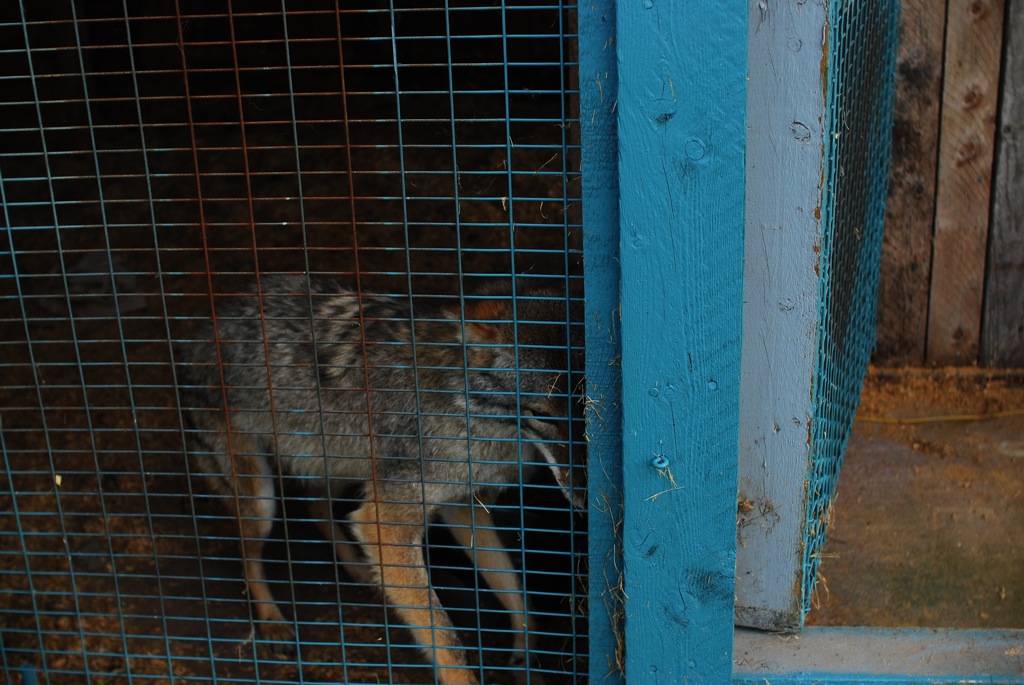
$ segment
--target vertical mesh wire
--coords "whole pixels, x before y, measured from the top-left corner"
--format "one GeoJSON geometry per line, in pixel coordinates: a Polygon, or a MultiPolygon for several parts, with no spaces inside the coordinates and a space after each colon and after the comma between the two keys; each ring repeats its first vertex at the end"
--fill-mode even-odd
{"type": "MultiPolygon", "coordinates": [[[[213,307],[270,273],[333,278],[362,295],[380,293],[393,311],[466,311],[481,290],[515,294],[513,305],[542,296],[562,312],[561,328],[576,330],[581,284],[574,2],[340,2],[63,2],[7,2],[0,6],[0,195],[4,232],[0,249],[0,548],[0,665],[10,683],[256,682],[435,682],[428,662],[378,591],[347,576],[311,521],[304,485],[276,475],[287,525],[275,524],[265,555],[275,597],[299,636],[283,659],[266,655],[253,639],[251,605],[244,593],[236,522],[189,471],[183,454],[191,431],[175,370],[184,350],[199,343],[213,307]]],[[[518,482],[489,507],[537,622],[530,666],[550,684],[575,682],[586,674],[584,518],[567,503],[547,468],[521,467],[518,482]]],[[[509,661],[514,634],[508,615],[441,524],[428,531],[432,585],[446,604],[477,679],[516,683],[509,661]]],[[[334,502],[339,519],[359,504],[354,496],[334,502]]],[[[453,393],[452,403],[465,402],[464,423],[474,417],[468,394],[453,393]]],[[[509,387],[520,415],[532,401],[509,387]]],[[[573,401],[566,397],[574,437],[579,435],[573,401]]],[[[409,345],[431,345],[413,329],[409,345]]]]}
{"type": "Polygon", "coordinates": [[[875,318],[884,214],[888,180],[899,7],[897,2],[834,2],[831,6],[827,40],[827,117],[824,182],[821,209],[822,231],[817,362],[812,398],[813,416],[810,431],[810,470],[803,567],[803,613],[811,608],[821,551],[824,543],[844,450],[852,429],[863,378],[875,343],[875,318]]]}

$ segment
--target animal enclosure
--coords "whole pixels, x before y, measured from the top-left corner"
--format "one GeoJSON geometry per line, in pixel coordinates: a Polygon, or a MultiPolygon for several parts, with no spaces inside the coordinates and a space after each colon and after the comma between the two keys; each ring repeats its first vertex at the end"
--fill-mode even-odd
{"type": "Polygon", "coordinates": [[[3,587],[3,670],[21,682],[423,682],[448,677],[503,682],[572,682],[587,669],[584,589],[586,521],[563,494],[583,467],[582,410],[571,374],[582,287],[573,8],[556,4],[501,8],[471,2],[444,11],[415,3],[378,6],[175,2],[134,4],[5,4],[0,19],[5,96],[0,107],[4,224],[2,313],[3,587]],[[266,584],[249,575],[249,593],[273,592],[276,622],[244,593],[242,567],[265,558],[266,584]],[[424,562],[376,558],[374,550],[414,551],[426,537],[430,581],[412,572],[424,562]],[[361,528],[348,523],[367,497],[380,512],[399,507],[398,521],[381,514],[361,528]],[[260,550],[238,545],[239,526],[259,529],[260,550]],[[454,625],[449,649],[430,647],[448,617],[454,625]],[[474,453],[472,474],[443,466],[474,453]],[[390,545],[374,544],[385,524],[401,538],[390,545]],[[460,670],[454,645],[463,644],[470,663],[460,670]],[[412,585],[431,588],[437,595],[410,596],[412,585]],[[250,293],[246,310],[229,304],[250,293]],[[547,464],[567,471],[560,484],[547,464]],[[373,586],[383,576],[388,600],[373,586]]]}
{"type": "MultiPolygon", "coordinates": [[[[797,629],[816,578],[818,548],[868,349],[887,151],[896,3],[456,2],[201,2],[101,3],[69,1],[0,7],[0,190],[5,228],[0,277],[0,507],[0,668],[11,683],[447,683],[800,682],[795,675],[754,649],[777,639],[735,629],[738,606],[763,619],[778,607],[737,600],[772,583],[783,588],[788,629],[797,629]],[[759,555],[751,541],[769,538],[784,503],[793,554],[759,555]]],[[[827,646],[844,635],[810,630],[803,644],[827,646]]],[[[926,646],[930,635],[896,636],[926,646]]]]}

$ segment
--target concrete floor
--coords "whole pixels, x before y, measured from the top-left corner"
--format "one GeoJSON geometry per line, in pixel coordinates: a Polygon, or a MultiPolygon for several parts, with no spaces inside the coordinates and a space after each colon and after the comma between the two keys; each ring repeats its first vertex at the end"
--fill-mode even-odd
{"type": "Polygon", "coordinates": [[[814,610],[807,617],[808,625],[952,627],[957,628],[1024,628],[1024,415],[1024,379],[1020,373],[992,377],[969,371],[914,371],[897,374],[871,374],[867,380],[858,420],[846,455],[824,557],[814,610]],[[897,423],[893,421],[922,418],[920,423],[897,423]]]}

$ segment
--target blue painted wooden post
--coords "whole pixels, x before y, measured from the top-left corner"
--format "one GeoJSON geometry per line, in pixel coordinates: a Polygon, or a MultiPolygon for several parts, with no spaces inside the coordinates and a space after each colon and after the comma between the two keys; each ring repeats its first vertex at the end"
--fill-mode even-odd
{"type": "Polygon", "coordinates": [[[626,680],[633,683],[730,682],[732,670],[737,460],[743,279],[745,94],[747,39],[745,2],[689,3],[660,0],[630,0],[617,3],[618,100],[623,416],[623,447],[626,680]]]}
{"type": "Polygon", "coordinates": [[[594,0],[578,7],[581,144],[586,294],[587,434],[589,473],[588,485],[589,535],[589,610],[590,682],[606,685],[620,685],[623,681],[623,611],[621,551],[622,491],[621,384],[619,306],[619,206],[615,115],[617,96],[615,41],[615,0],[594,0]]]}

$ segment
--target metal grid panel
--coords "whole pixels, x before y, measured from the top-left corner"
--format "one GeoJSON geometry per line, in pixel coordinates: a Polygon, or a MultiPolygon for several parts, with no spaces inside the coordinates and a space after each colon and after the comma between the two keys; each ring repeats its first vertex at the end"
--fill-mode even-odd
{"type": "Polygon", "coordinates": [[[821,203],[822,231],[817,362],[812,396],[813,416],[809,437],[811,462],[803,566],[803,612],[810,610],[818,567],[845,447],[850,434],[864,376],[875,341],[875,315],[881,246],[888,178],[899,9],[896,2],[864,3],[835,1],[831,8],[828,31],[828,70],[827,74],[828,122],[825,138],[825,181],[821,203]]]}
{"type": "MultiPolygon", "coordinates": [[[[434,682],[434,675],[395,613],[386,613],[379,593],[347,577],[315,529],[301,477],[284,500],[289,526],[275,526],[266,554],[273,590],[300,637],[284,660],[271,658],[251,638],[252,607],[242,591],[236,517],[211,503],[199,479],[189,478],[183,453],[192,431],[184,417],[175,365],[208,335],[211,311],[259,277],[281,273],[338,279],[360,293],[383,293],[391,332],[418,314],[458,322],[479,312],[484,328],[504,321],[472,294],[502,288],[515,320],[535,306],[529,296],[543,291],[559,330],[573,328],[581,287],[574,18],[574,3],[451,2],[445,10],[428,3],[218,3],[166,0],[146,3],[5,3],[0,10],[0,189],[6,238],[0,256],[0,448],[3,452],[0,570],[2,669],[11,683],[252,682],[434,682]]],[[[588,669],[580,590],[585,527],[545,468],[523,467],[526,484],[488,505],[537,619],[530,665],[550,683],[573,682],[588,669]]],[[[444,525],[429,531],[431,578],[469,650],[477,679],[516,682],[509,613],[470,570],[444,525]]],[[[532,396],[501,386],[514,403],[509,419],[518,422],[532,396]]],[[[464,426],[477,408],[464,386],[450,402],[463,405],[464,426]]],[[[338,518],[359,504],[337,501],[338,518]]],[[[577,437],[575,404],[564,403],[577,437]]],[[[565,462],[579,461],[583,451],[574,444],[565,462]]],[[[516,387],[530,369],[515,363],[516,387]]],[[[531,342],[517,325],[513,344],[531,342]]],[[[316,299],[304,296],[306,324],[316,299]]],[[[477,552],[478,567],[492,558],[477,552]]]]}

